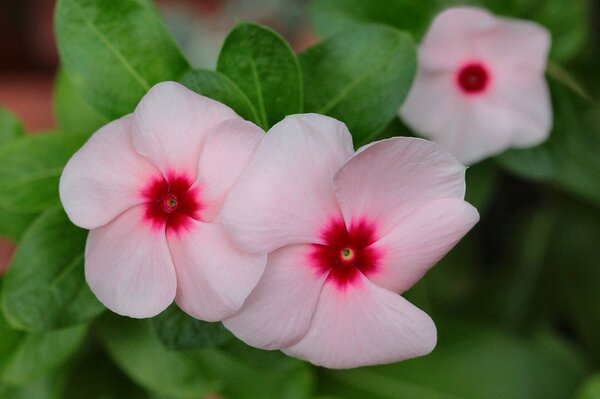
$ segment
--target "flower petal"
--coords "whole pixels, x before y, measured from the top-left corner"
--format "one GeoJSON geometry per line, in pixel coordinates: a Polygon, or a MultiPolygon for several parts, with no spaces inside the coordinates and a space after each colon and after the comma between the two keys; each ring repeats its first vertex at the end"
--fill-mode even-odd
{"type": "Polygon", "coordinates": [[[378,142],[359,152],[337,173],[334,180],[338,201],[347,226],[352,225],[354,221],[365,218],[376,224],[376,236],[381,237],[402,221],[406,216],[422,207],[427,202],[443,198],[463,198],[465,192],[464,167],[448,152],[432,142],[414,138],[398,137],[378,142]]]}
{"type": "Polygon", "coordinates": [[[301,358],[314,364],[331,368],[350,368],[362,366],[395,362],[427,354],[432,351],[436,343],[436,328],[429,316],[398,295],[377,286],[361,275],[358,283],[347,286],[345,290],[341,290],[334,284],[325,284],[320,297],[308,332],[302,340],[293,346],[282,350],[287,354],[301,358]]]}
{"type": "Polygon", "coordinates": [[[88,229],[96,228],[109,222],[124,211],[145,201],[139,193],[145,183],[160,172],[144,158],[136,153],[131,143],[132,116],[129,115],[108,124],[96,132],[78,152],[74,154],[65,167],[60,180],[59,190],[61,201],[69,217],[75,225],[88,229]]]}
{"type": "Polygon", "coordinates": [[[478,36],[496,26],[498,20],[485,10],[471,7],[455,7],[446,10],[437,15],[419,47],[419,67],[432,71],[453,71],[466,60],[475,58],[477,54],[477,46],[472,37],[478,36]]]}
{"type": "Polygon", "coordinates": [[[199,155],[208,134],[215,126],[228,119],[240,119],[235,112],[225,105],[196,93],[175,82],[163,82],[154,86],[143,98],[135,110],[134,117],[133,144],[137,151],[149,159],[166,175],[170,172],[183,172],[192,173],[194,180],[197,169],[199,155]]]}
{"type": "Polygon", "coordinates": [[[388,290],[401,293],[407,290],[415,283],[457,243],[479,220],[479,215],[476,209],[462,200],[451,198],[447,198],[430,202],[417,211],[407,217],[398,225],[373,245],[382,256],[377,272],[369,274],[368,278],[376,284],[388,290]]]}
{"type": "Polygon", "coordinates": [[[323,225],[333,217],[339,216],[339,210],[335,198],[332,180],[335,173],[353,153],[351,136],[344,124],[326,116],[311,114],[289,116],[271,129],[262,141],[252,159],[225,201],[221,217],[235,240],[249,251],[268,252],[286,245],[300,243],[314,243],[318,238],[323,225]]]}
{"type": "Polygon", "coordinates": [[[129,210],[110,223],[102,227],[92,230],[88,236],[85,259],[85,271],[86,279],[93,292],[104,305],[115,313],[136,318],[152,317],[160,313],[173,302],[176,291],[176,280],[175,271],[168,248],[164,230],[150,228],[143,223],[143,207],[139,206],[129,210]]]}
{"type": "Polygon", "coordinates": [[[176,302],[185,312],[198,319],[208,321],[219,321],[236,313],[240,308],[261,277],[266,263],[266,255],[260,255],[244,253],[229,239],[222,226],[214,223],[203,223],[191,219],[191,229],[183,234],[168,234],[169,245],[176,268],[178,285],[176,302]]]}
{"type": "Polygon", "coordinates": [[[306,334],[322,287],[327,275],[318,273],[310,267],[306,258],[310,252],[310,248],[307,244],[284,247],[269,254],[265,272],[258,285],[249,297],[239,313],[223,322],[225,326],[241,340],[252,346],[264,349],[278,349],[292,345],[298,341],[306,334]]]}
{"type": "Polygon", "coordinates": [[[254,153],[258,145],[265,135],[263,131],[255,125],[249,122],[241,120],[228,120],[218,125],[207,140],[200,156],[198,172],[198,182],[202,195],[203,208],[202,213],[202,221],[212,221],[220,211],[225,198],[254,153]]]}

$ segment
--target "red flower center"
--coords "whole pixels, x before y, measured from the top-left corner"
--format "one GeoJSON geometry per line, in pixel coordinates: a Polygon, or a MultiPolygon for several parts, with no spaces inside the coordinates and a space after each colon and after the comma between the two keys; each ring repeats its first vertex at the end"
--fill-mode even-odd
{"type": "Polygon", "coordinates": [[[310,255],[311,263],[321,274],[328,273],[327,281],[335,283],[339,288],[343,289],[358,278],[360,273],[368,275],[377,270],[381,254],[370,245],[376,241],[375,229],[373,225],[364,220],[354,224],[348,229],[343,221],[333,220],[323,231],[321,235],[324,240],[325,244],[313,244],[310,255]]]}
{"type": "Polygon", "coordinates": [[[161,176],[151,181],[142,192],[142,195],[145,200],[145,219],[155,228],[161,228],[165,227],[168,232],[173,232],[178,233],[190,226],[192,219],[199,220],[199,213],[201,206],[198,197],[198,188],[193,185],[193,180],[182,174],[178,174],[170,173],[166,178],[161,176]]]}
{"type": "Polygon", "coordinates": [[[468,94],[472,94],[479,93],[485,90],[488,86],[490,78],[487,68],[479,63],[469,63],[461,68],[458,72],[457,78],[458,84],[462,91],[468,94]]]}

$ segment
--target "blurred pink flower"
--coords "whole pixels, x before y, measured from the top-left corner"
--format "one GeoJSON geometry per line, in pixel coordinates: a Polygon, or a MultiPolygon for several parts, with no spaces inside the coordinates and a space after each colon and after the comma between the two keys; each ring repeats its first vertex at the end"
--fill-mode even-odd
{"type": "Polygon", "coordinates": [[[175,300],[180,307],[195,318],[211,321],[220,320],[235,313],[255,286],[265,268],[266,256],[244,253],[230,241],[218,217],[224,199],[265,133],[255,126],[243,120],[225,105],[199,95],[172,81],[155,85],[141,101],[134,113],[112,122],[102,128],[74,155],[65,168],[60,183],[60,196],[67,214],[76,225],[90,230],[85,255],[85,274],[91,289],[105,306],[117,313],[133,317],[150,317],[159,313],[175,300]]]}
{"type": "Polygon", "coordinates": [[[270,252],[263,277],[238,314],[224,321],[225,326],[246,343],[260,348],[277,349],[319,365],[335,368],[344,368],[395,361],[427,354],[435,347],[436,330],[431,318],[394,292],[405,292],[462,237],[478,220],[478,212],[463,200],[465,190],[464,167],[449,153],[434,143],[414,138],[395,138],[371,144],[354,153],[351,136],[344,124],[328,117],[312,114],[289,116],[269,131],[223,206],[222,219],[236,242],[248,251],[270,252]]]}
{"type": "Polygon", "coordinates": [[[465,7],[447,9],[436,17],[419,48],[419,67],[416,79],[406,101],[400,111],[401,118],[417,133],[446,147],[463,163],[470,164],[499,153],[511,147],[527,147],[539,144],[548,137],[552,123],[552,113],[548,88],[544,76],[551,39],[547,30],[538,24],[528,21],[496,17],[483,10],[465,7]]]}

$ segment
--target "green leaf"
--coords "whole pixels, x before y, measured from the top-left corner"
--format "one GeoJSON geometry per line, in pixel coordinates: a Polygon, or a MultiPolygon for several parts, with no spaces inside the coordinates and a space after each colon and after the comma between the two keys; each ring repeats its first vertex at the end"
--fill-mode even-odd
{"type": "Polygon", "coordinates": [[[478,164],[470,167],[466,170],[466,184],[467,190],[465,200],[477,208],[481,214],[487,208],[489,202],[492,198],[498,181],[499,173],[497,166],[490,162],[482,162],[478,164]]]}
{"type": "Polygon", "coordinates": [[[203,397],[217,390],[217,382],[211,373],[212,365],[204,364],[197,358],[190,354],[170,351],[164,347],[154,332],[149,321],[121,318],[114,315],[108,315],[100,320],[99,331],[100,338],[111,356],[120,368],[136,382],[142,386],[154,392],[176,399],[194,399],[203,397]]]}
{"type": "Polygon", "coordinates": [[[281,120],[287,115],[301,113],[303,100],[301,76],[297,58],[290,47],[281,36],[266,27],[255,24],[243,22],[239,24],[230,32],[225,41],[218,59],[217,70],[226,75],[245,93],[258,112],[259,125],[266,130],[273,125],[281,120]]]}
{"type": "Polygon", "coordinates": [[[109,122],[107,118],[98,113],[82,96],[63,70],[59,70],[56,78],[54,90],[54,110],[60,130],[66,133],[85,134],[90,135],[99,128],[109,122]]]}
{"type": "Polygon", "coordinates": [[[2,296],[2,305],[7,318],[14,327],[31,331],[40,331],[59,328],[77,324],[95,317],[104,309],[91,292],[85,281],[83,268],[86,231],[75,227],[69,220],[59,205],[46,211],[32,224],[23,237],[5,278],[2,296]]]}
{"type": "Polygon", "coordinates": [[[193,70],[186,74],[180,81],[181,84],[198,93],[218,101],[230,107],[235,111],[243,118],[259,125],[262,123],[254,107],[248,98],[234,82],[225,75],[219,72],[206,70],[193,70]]]}
{"type": "Polygon", "coordinates": [[[554,127],[548,140],[540,146],[527,149],[517,149],[508,151],[495,159],[503,166],[514,173],[532,180],[541,180],[561,187],[593,203],[600,204],[600,157],[596,154],[600,153],[600,130],[596,127],[600,126],[600,108],[593,109],[568,88],[555,84],[551,85],[554,110],[554,127]]]}
{"type": "Polygon", "coordinates": [[[210,364],[211,368],[222,383],[219,393],[228,398],[246,398],[250,399],[275,398],[298,399],[312,397],[314,378],[311,367],[307,364],[296,359],[289,357],[278,351],[264,351],[249,346],[234,338],[218,348],[206,350],[197,353],[197,357],[204,363],[210,364]]]}
{"type": "Polygon", "coordinates": [[[1,146],[14,139],[23,135],[23,128],[21,122],[12,114],[4,108],[0,107],[0,146],[1,146]]]}
{"type": "Polygon", "coordinates": [[[99,112],[110,120],[131,112],[145,93],[156,83],[169,80],[177,80],[189,69],[189,65],[167,32],[157,12],[149,1],[129,0],[58,0],[55,17],[55,29],[61,61],[67,74],[79,93],[99,112]]]}
{"type": "Polygon", "coordinates": [[[58,367],[71,358],[84,341],[88,329],[88,325],[79,325],[74,327],[42,333],[28,334],[23,336],[15,350],[5,365],[2,375],[2,380],[11,384],[24,384],[58,367]]]}
{"type": "Polygon", "coordinates": [[[428,26],[432,17],[438,9],[436,0],[423,0],[419,1],[409,0],[315,0],[311,2],[310,11],[311,20],[316,30],[323,36],[328,36],[354,27],[358,24],[371,23],[379,23],[384,24],[408,31],[419,38],[428,26]]]}
{"type": "Polygon", "coordinates": [[[342,371],[324,370],[323,394],[337,394],[350,399],[358,398],[467,399],[509,398],[530,399],[562,399],[570,396],[587,372],[585,365],[579,360],[565,362],[565,358],[543,345],[511,335],[479,324],[467,323],[454,323],[449,325],[439,324],[439,343],[433,353],[424,357],[390,365],[342,371]]]}
{"type": "Polygon", "coordinates": [[[59,201],[58,194],[58,184],[60,175],[64,166],[72,155],[80,148],[87,139],[87,135],[68,135],[60,133],[53,133],[23,137],[12,141],[0,148],[0,158],[2,162],[2,173],[0,173],[0,207],[9,210],[22,213],[31,213],[43,210],[59,201]]]}
{"type": "MultiPolygon", "coordinates": [[[[0,205],[0,237],[5,237],[17,241],[31,222],[36,217],[37,213],[25,213],[12,211],[0,205]]],[[[23,129],[19,120],[13,115],[0,106],[0,148],[17,139],[23,136],[23,129]]]]}
{"type": "Polygon", "coordinates": [[[587,380],[577,396],[576,395],[575,399],[600,399],[600,372],[587,380]]]}
{"type": "Polygon", "coordinates": [[[225,342],[234,336],[226,330],[221,323],[212,323],[198,320],[189,316],[173,304],[159,315],[152,319],[154,329],[162,342],[169,349],[182,351],[207,348],[215,346],[225,342]]]}
{"type": "Polygon", "coordinates": [[[335,35],[308,49],[299,56],[305,85],[305,111],[328,115],[345,122],[354,138],[355,145],[363,144],[380,131],[392,120],[397,113],[408,92],[416,71],[416,53],[414,44],[408,34],[383,26],[364,26],[335,35]]]}
{"type": "Polygon", "coordinates": [[[64,380],[65,374],[63,370],[59,370],[55,373],[46,375],[23,386],[13,386],[0,383],[0,399],[63,399],[62,393],[65,381],[64,380]]]}

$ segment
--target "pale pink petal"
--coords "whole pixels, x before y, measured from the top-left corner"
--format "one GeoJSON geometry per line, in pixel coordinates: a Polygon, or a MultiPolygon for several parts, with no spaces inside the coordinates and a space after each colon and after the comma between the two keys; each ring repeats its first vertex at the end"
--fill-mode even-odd
{"type": "Polygon", "coordinates": [[[281,248],[269,254],[267,265],[265,272],[258,285],[249,297],[239,313],[224,321],[224,325],[240,339],[249,345],[264,349],[277,349],[295,344],[306,334],[321,290],[328,274],[318,273],[309,265],[307,257],[310,252],[310,245],[296,245],[281,248]]]}
{"type": "Polygon", "coordinates": [[[107,308],[121,315],[137,318],[153,317],[161,312],[173,302],[176,292],[176,275],[167,244],[164,229],[150,229],[145,224],[142,206],[138,206],[127,211],[110,223],[102,227],[92,230],[88,237],[85,258],[85,273],[87,282],[96,296],[107,308]]]}
{"type": "Polygon", "coordinates": [[[451,123],[455,123],[461,116],[463,100],[460,93],[456,88],[454,73],[444,72],[433,72],[420,68],[407,98],[401,108],[399,114],[405,123],[413,130],[423,137],[429,137],[435,134],[440,135],[444,134],[451,123]]]}
{"type": "Polygon", "coordinates": [[[548,138],[551,130],[553,121],[551,100],[547,83],[542,75],[536,76],[528,76],[525,78],[520,78],[512,77],[512,84],[498,85],[496,92],[501,104],[512,115],[513,127],[511,131],[511,146],[518,147],[528,147],[540,144],[548,138]]]}
{"type": "Polygon", "coordinates": [[[351,226],[352,222],[365,218],[375,224],[377,236],[381,237],[401,222],[407,216],[421,207],[427,202],[443,198],[463,198],[465,192],[464,167],[452,155],[437,144],[422,139],[401,137],[381,141],[360,152],[349,161],[337,174],[334,181],[338,200],[346,225],[351,226]]]}
{"type": "Polygon", "coordinates": [[[228,119],[239,119],[235,112],[225,105],[196,93],[175,82],[163,82],[154,86],[143,98],[135,110],[134,117],[133,144],[137,151],[152,161],[165,175],[171,172],[182,172],[191,173],[193,179],[197,170],[199,155],[207,136],[215,126],[228,119]]]}
{"type": "Polygon", "coordinates": [[[266,255],[260,255],[244,253],[238,247],[233,244],[220,225],[212,223],[203,223],[191,219],[191,229],[183,234],[168,234],[168,241],[177,273],[178,288],[176,302],[184,311],[196,318],[207,321],[219,321],[236,313],[240,308],[261,277],[266,263],[266,255]]]}
{"type": "Polygon", "coordinates": [[[368,275],[369,279],[380,286],[392,291],[402,293],[408,289],[414,284],[456,244],[479,220],[479,215],[476,209],[461,199],[447,198],[430,202],[414,213],[410,215],[372,246],[382,255],[377,271],[368,275]]]}
{"type": "Polygon", "coordinates": [[[419,48],[419,67],[432,71],[452,71],[465,61],[476,57],[478,49],[473,37],[487,31],[496,25],[496,20],[491,14],[484,10],[470,7],[455,7],[442,12],[434,19],[419,48]]]}
{"type": "Polygon", "coordinates": [[[335,173],[353,153],[351,136],[344,124],[326,116],[311,114],[289,116],[272,128],[261,142],[252,159],[225,201],[221,216],[229,231],[237,242],[249,251],[266,252],[294,243],[312,243],[319,239],[319,235],[324,223],[339,215],[332,180],[335,173]]]}
{"type": "Polygon", "coordinates": [[[200,156],[198,172],[198,184],[201,190],[203,203],[202,216],[202,221],[212,221],[219,212],[226,197],[253,154],[265,134],[260,128],[249,122],[235,119],[226,121],[217,126],[207,140],[200,156]]]}
{"type": "Polygon", "coordinates": [[[60,180],[59,190],[61,201],[67,214],[74,224],[87,229],[91,229],[104,225],[126,210],[145,201],[139,192],[147,181],[161,173],[144,158],[136,153],[131,143],[132,116],[129,115],[108,124],[96,132],[78,152],[74,154],[65,167],[60,180]]]}
{"type": "Polygon", "coordinates": [[[551,36],[547,29],[535,22],[508,18],[495,18],[495,23],[487,30],[478,35],[473,35],[471,39],[475,44],[477,56],[495,65],[498,70],[505,71],[513,71],[524,70],[534,75],[543,75],[546,69],[548,55],[551,43],[551,36]]]}
{"type": "Polygon", "coordinates": [[[304,338],[295,345],[282,350],[287,354],[306,360],[314,364],[331,368],[349,368],[394,362],[424,355],[432,351],[436,344],[436,328],[429,316],[398,295],[376,285],[361,275],[357,282],[341,290],[334,284],[326,283],[322,291],[308,332],[304,338]]]}

